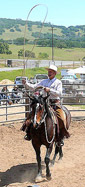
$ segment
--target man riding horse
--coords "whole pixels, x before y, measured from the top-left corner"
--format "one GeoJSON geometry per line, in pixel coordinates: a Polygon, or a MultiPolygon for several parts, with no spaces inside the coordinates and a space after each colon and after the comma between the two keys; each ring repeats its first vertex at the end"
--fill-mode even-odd
{"type": "MultiPolygon", "coordinates": [[[[50,65],[50,67],[48,68],[46,68],[48,72],[48,79],[43,80],[39,83],[35,84],[26,83],[24,79],[23,82],[24,86],[25,84],[25,88],[30,90],[33,91],[37,88],[41,86],[42,88],[43,86],[44,94],[45,96],[46,94],[46,93],[50,95],[49,98],[50,105],[51,105],[56,112],[57,118],[58,118],[58,122],[56,121],[56,125],[57,123],[59,124],[59,121],[62,121],[61,126],[58,127],[61,129],[63,129],[62,133],[63,131],[62,141],[64,137],[68,138],[70,136],[68,130],[67,132],[68,126],[68,124],[66,124],[66,119],[64,110],[65,108],[63,109],[60,103],[60,97],[62,94],[62,82],[55,77],[57,73],[57,67],[54,65],[50,65]]],[[[21,128],[21,130],[25,131],[25,126],[26,128],[26,134],[24,138],[27,140],[30,140],[31,139],[30,134],[30,128],[32,115],[32,111],[30,114],[29,112],[29,116],[28,118],[25,122],[21,128]]],[[[60,143],[63,144],[63,141],[60,143]]]]}

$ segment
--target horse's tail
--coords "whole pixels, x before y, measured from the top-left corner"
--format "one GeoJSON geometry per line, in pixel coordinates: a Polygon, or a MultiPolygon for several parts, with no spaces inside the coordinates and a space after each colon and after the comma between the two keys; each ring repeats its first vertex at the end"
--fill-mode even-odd
{"type": "Polygon", "coordinates": [[[59,130],[61,138],[63,139],[64,137],[69,138],[70,136],[70,135],[65,126],[64,121],[60,118],[58,118],[59,126],[59,130]]]}
{"type": "Polygon", "coordinates": [[[66,128],[68,129],[71,122],[71,115],[69,111],[67,115],[66,113],[66,128]]]}

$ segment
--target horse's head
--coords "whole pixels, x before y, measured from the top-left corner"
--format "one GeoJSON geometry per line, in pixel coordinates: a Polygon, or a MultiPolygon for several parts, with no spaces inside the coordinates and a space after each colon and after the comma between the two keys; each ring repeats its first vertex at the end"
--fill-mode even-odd
{"type": "Polygon", "coordinates": [[[44,97],[41,95],[37,96],[34,96],[30,98],[32,100],[31,105],[34,115],[33,120],[33,126],[34,128],[38,128],[41,124],[43,122],[44,122],[46,114],[46,107],[45,109],[46,103],[46,99],[47,101],[48,96],[44,97]]]}

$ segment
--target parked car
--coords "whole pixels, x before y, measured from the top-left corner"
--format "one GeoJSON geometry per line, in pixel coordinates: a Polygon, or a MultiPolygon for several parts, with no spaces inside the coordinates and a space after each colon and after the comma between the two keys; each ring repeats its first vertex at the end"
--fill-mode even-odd
{"type": "Polygon", "coordinates": [[[24,88],[24,84],[23,86],[22,81],[23,79],[26,80],[26,83],[30,81],[29,80],[28,77],[22,76],[17,76],[14,82],[14,84],[15,84],[20,88],[24,88]]]}
{"type": "Polygon", "coordinates": [[[80,81],[81,79],[81,83],[85,83],[85,74],[80,74],[80,79],[81,77],[80,81]]]}
{"type": "Polygon", "coordinates": [[[48,79],[48,75],[46,74],[37,74],[34,76],[35,77],[30,79],[30,83],[34,83],[32,84],[38,83],[45,79],[48,79]]]}
{"type": "Polygon", "coordinates": [[[77,89],[76,92],[76,96],[80,96],[85,97],[85,90],[77,89]]]}
{"type": "Polygon", "coordinates": [[[62,83],[64,84],[68,84],[79,83],[80,82],[78,78],[74,75],[67,75],[62,78],[61,79],[62,83]]]}

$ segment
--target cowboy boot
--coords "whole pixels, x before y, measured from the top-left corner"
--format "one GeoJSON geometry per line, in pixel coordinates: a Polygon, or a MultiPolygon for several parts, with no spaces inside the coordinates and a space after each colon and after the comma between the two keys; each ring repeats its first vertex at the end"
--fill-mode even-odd
{"type": "Polygon", "coordinates": [[[30,141],[31,140],[30,127],[31,126],[27,127],[26,128],[26,136],[25,134],[24,139],[30,141]]]}

